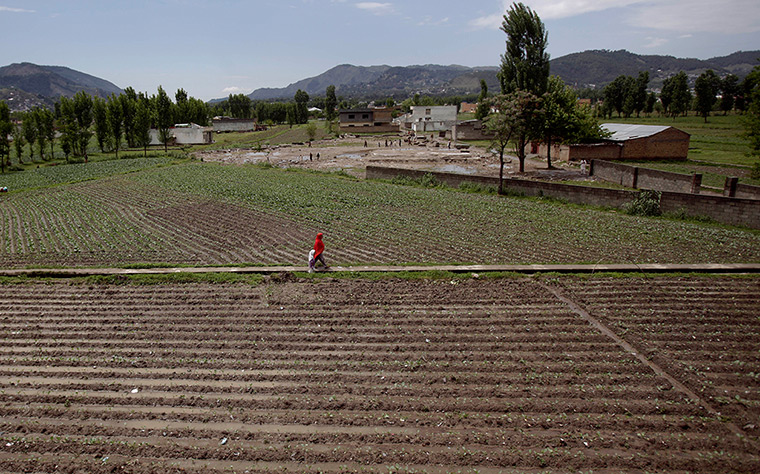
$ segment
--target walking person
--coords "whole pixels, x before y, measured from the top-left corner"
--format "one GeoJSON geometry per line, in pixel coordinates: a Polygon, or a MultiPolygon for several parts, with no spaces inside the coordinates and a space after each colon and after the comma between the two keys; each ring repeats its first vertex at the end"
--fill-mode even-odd
{"type": "Polygon", "coordinates": [[[314,254],[313,257],[310,252],[309,269],[310,273],[314,272],[317,262],[321,262],[325,270],[329,269],[329,267],[326,263],[324,258],[324,254],[325,246],[322,239],[323,235],[322,233],[318,233],[316,237],[313,250],[314,254]]]}

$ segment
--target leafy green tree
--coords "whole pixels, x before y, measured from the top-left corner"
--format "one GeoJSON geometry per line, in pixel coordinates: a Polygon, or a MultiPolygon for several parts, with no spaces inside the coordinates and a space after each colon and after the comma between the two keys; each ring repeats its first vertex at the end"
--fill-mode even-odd
{"type": "Polygon", "coordinates": [[[636,106],[636,96],[637,86],[636,79],[630,76],[620,75],[604,88],[604,100],[617,112],[618,116],[624,115],[629,118],[635,110],[636,106]]]}
{"type": "Polygon", "coordinates": [[[159,139],[164,145],[166,151],[168,151],[168,144],[171,138],[170,128],[174,125],[172,114],[172,103],[170,99],[163,88],[159,85],[158,90],[158,94],[155,98],[155,103],[157,126],[159,139]]]}
{"type": "Polygon", "coordinates": [[[506,52],[502,56],[501,67],[498,75],[503,94],[520,90],[528,92],[538,96],[544,93],[546,89],[549,75],[549,55],[546,51],[548,36],[543,23],[537,14],[522,3],[513,3],[503,19],[501,30],[507,35],[506,52]]]}
{"type": "Polygon", "coordinates": [[[316,124],[312,122],[309,122],[306,126],[306,132],[308,137],[309,145],[310,146],[311,146],[311,142],[315,139],[317,130],[316,124]]]}
{"type": "MultiPolygon", "coordinates": [[[[511,142],[515,141],[517,146],[524,146],[519,139],[520,135],[525,136],[532,130],[536,129],[536,122],[540,107],[540,98],[529,92],[519,90],[508,94],[501,94],[489,99],[490,107],[496,111],[488,115],[484,121],[485,127],[492,135],[492,147],[498,151],[500,164],[498,193],[503,195],[503,178],[504,154],[507,147],[511,142]]],[[[520,161],[520,172],[524,171],[524,162],[520,161]]]]}
{"type": "Polygon", "coordinates": [[[33,161],[34,157],[33,150],[33,145],[36,141],[37,128],[33,113],[30,111],[24,114],[22,120],[22,132],[24,137],[26,141],[29,146],[29,153],[30,161],[33,161]]]}
{"type": "Polygon", "coordinates": [[[122,103],[118,96],[112,94],[108,99],[106,111],[107,112],[108,126],[110,132],[110,136],[115,154],[115,156],[118,160],[118,152],[121,145],[123,126],[123,112],[122,103]]]}
{"type": "Polygon", "coordinates": [[[107,111],[107,105],[105,100],[99,97],[93,97],[93,106],[94,128],[96,140],[100,151],[104,153],[110,150],[110,129],[108,124],[107,111]]]}
{"type": "Polygon", "coordinates": [[[36,135],[40,159],[45,160],[45,156],[44,152],[47,139],[46,126],[44,114],[45,109],[38,107],[34,107],[31,111],[36,130],[35,136],[36,135]]]}
{"type": "Polygon", "coordinates": [[[69,156],[74,153],[77,143],[77,132],[76,119],[73,100],[66,97],[62,96],[56,104],[56,112],[59,129],[61,133],[61,145],[67,164],[69,161],[69,156]]]}
{"type": "Polygon", "coordinates": [[[634,110],[638,118],[640,116],[640,112],[645,111],[647,104],[647,89],[649,81],[649,73],[646,71],[640,71],[638,77],[635,81],[634,104],[634,110]]]}
{"type": "Polygon", "coordinates": [[[680,71],[679,73],[664,80],[662,91],[660,98],[666,113],[675,120],[676,117],[687,113],[692,99],[688,84],[688,78],[684,72],[680,71]]]}
{"type": "Polygon", "coordinates": [[[326,88],[325,105],[325,113],[327,121],[331,121],[335,119],[337,115],[336,109],[337,105],[337,99],[335,93],[335,85],[331,85],[326,88]]]}
{"type": "Polygon", "coordinates": [[[707,119],[715,104],[720,87],[721,79],[711,70],[707,70],[698,77],[695,83],[696,103],[696,109],[698,113],[704,117],[705,124],[707,119]]]}
{"type": "Polygon", "coordinates": [[[10,117],[10,109],[5,101],[0,101],[0,168],[4,174],[6,166],[10,166],[10,149],[11,151],[9,136],[11,134],[13,127],[10,117]]]}
{"type": "Polygon", "coordinates": [[[286,119],[288,124],[291,129],[294,124],[298,123],[297,118],[296,105],[294,104],[288,104],[287,108],[287,112],[286,119]]]}
{"type": "Polygon", "coordinates": [[[230,94],[228,98],[228,103],[230,111],[230,115],[234,118],[245,119],[251,118],[251,99],[243,94],[230,94]]]}
{"type": "Polygon", "coordinates": [[[134,102],[135,106],[135,115],[133,123],[133,135],[134,145],[137,147],[142,147],[144,150],[144,156],[147,156],[147,148],[151,142],[150,130],[152,121],[150,104],[148,100],[137,100],[134,102]]]}
{"type": "Polygon", "coordinates": [[[752,72],[745,78],[744,82],[745,88],[744,92],[748,102],[747,110],[742,119],[745,130],[744,136],[749,140],[753,155],[760,155],[760,66],[755,66],[752,72]]]}
{"type": "Polygon", "coordinates": [[[479,120],[483,120],[490,112],[490,106],[488,100],[488,87],[486,81],[483,79],[481,79],[480,84],[481,89],[480,93],[478,97],[478,101],[476,110],[475,114],[475,118],[479,120]]]}
{"type": "MultiPolygon", "coordinates": [[[[502,56],[501,68],[498,74],[503,95],[519,91],[525,92],[535,97],[539,97],[546,91],[549,75],[549,55],[546,51],[548,36],[543,23],[537,14],[528,7],[521,3],[513,3],[504,18],[501,29],[507,36],[506,51],[502,56]]],[[[516,145],[520,168],[520,172],[524,172],[525,150],[525,145],[532,134],[539,134],[536,130],[521,126],[517,128],[516,145]]],[[[521,101],[521,107],[539,106],[538,101],[526,100],[521,101]]],[[[523,110],[525,115],[534,115],[539,109],[533,111],[523,110]]]]}
{"type": "Polygon", "coordinates": [[[14,147],[19,164],[23,164],[23,148],[25,144],[25,140],[21,126],[17,125],[14,125],[11,132],[13,140],[14,147]]]}
{"type": "Polygon", "coordinates": [[[137,101],[136,97],[133,99],[131,94],[124,93],[118,96],[119,103],[121,106],[122,124],[124,136],[127,142],[127,146],[131,148],[135,146],[134,135],[134,122],[136,102],[137,101]]]}
{"type": "Polygon", "coordinates": [[[577,97],[574,91],[569,87],[557,76],[551,76],[548,81],[547,92],[541,97],[541,113],[536,116],[540,123],[541,136],[547,147],[547,167],[552,169],[551,154],[552,143],[577,142],[585,141],[602,136],[601,129],[588,108],[579,107],[577,97]]]}
{"type": "Polygon", "coordinates": [[[295,123],[304,124],[308,122],[308,108],[309,94],[303,91],[299,88],[295,94],[294,99],[296,104],[295,113],[295,123]]]}
{"type": "Polygon", "coordinates": [[[92,137],[92,132],[90,129],[93,120],[92,111],[93,104],[92,97],[83,91],[78,91],[73,98],[74,115],[76,120],[76,140],[74,148],[73,146],[74,153],[78,156],[84,157],[85,162],[88,162],[88,155],[87,150],[90,138],[92,137]]]}
{"type": "Polygon", "coordinates": [[[729,74],[721,80],[720,87],[721,93],[720,108],[724,113],[725,115],[734,108],[735,99],[739,91],[739,78],[733,74],[729,74]]]}

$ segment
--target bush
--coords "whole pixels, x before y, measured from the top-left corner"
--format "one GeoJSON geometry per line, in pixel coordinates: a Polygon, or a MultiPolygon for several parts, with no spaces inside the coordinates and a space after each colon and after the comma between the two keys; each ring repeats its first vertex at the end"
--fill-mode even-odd
{"type": "Polygon", "coordinates": [[[631,215],[648,216],[658,216],[662,214],[660,204],[661,193],[658,191],[646,190],[642,190],[637,198],[624,206],[625,212],[631,215]]]}

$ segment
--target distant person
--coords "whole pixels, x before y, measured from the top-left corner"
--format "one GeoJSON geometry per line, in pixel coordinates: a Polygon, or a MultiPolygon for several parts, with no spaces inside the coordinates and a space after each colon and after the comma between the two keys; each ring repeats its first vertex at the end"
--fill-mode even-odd
{"type": "Polygon", "coordinates": [[[322,233],[317,233],[313,249],[314,253],[313,258],[314,259],[310,258],[310,267],[309,271],[310,273],[315,271],[317,262],[321,262],[325,270],[329,268],[326,263],[324,258],[324,254],[325,246],[322,239],[323,235],[322,233]]]}
{"type": "Polygon", "coordinates": [[[585,175],[587,171],[587,164],[586,160],[582,160],[580,164],[580,169],[581,173],[585,175]]]}

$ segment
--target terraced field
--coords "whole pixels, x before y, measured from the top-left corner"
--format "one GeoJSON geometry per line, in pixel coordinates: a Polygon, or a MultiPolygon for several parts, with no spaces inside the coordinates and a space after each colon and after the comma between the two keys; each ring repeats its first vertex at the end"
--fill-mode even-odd
{"type": "Polygon", "coordinates": [[[47,281],[0,285],[0,439],[0,472],[541,472],[759,472],[760,334],[759,278],[554,278],[398,280],[302,280],[274,277],[259,285],[196,283],[147,286],[47,281]]]}

